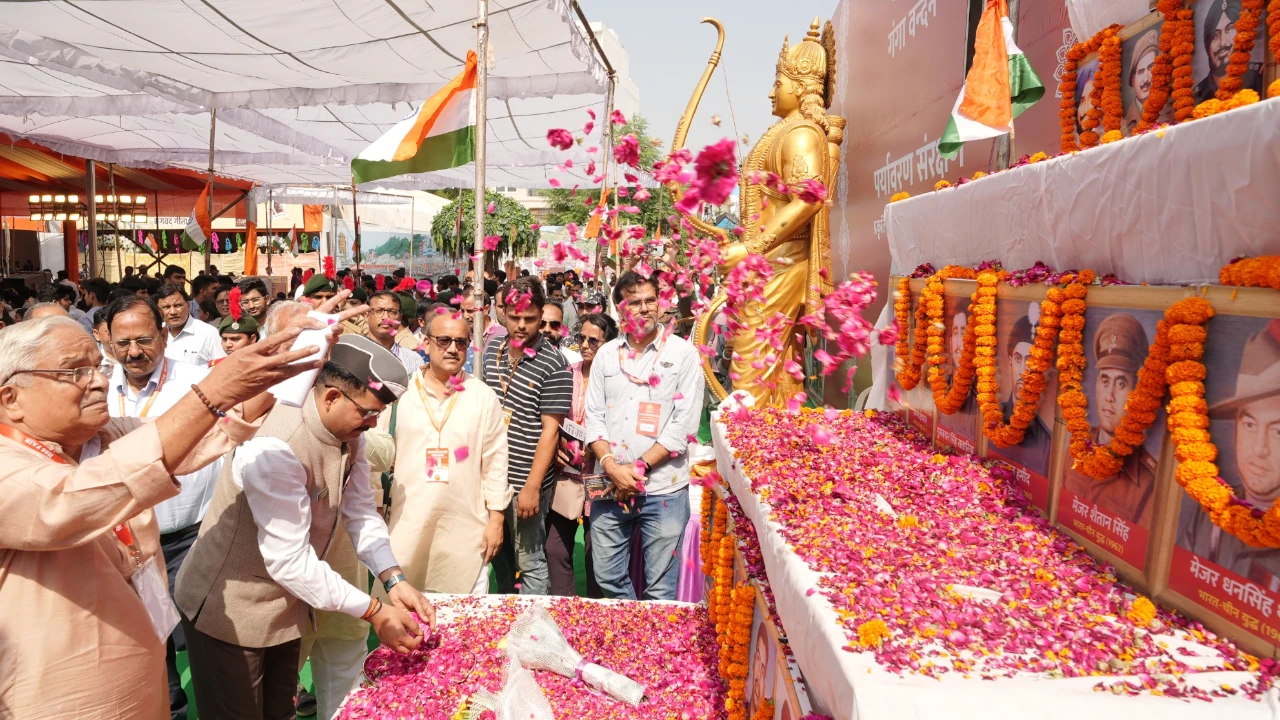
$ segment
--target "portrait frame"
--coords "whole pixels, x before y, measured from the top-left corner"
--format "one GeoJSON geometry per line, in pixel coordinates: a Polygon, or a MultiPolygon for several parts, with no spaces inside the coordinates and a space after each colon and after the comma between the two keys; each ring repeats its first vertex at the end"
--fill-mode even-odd
{"type": "MultiPolygon", "coordinates": [[[[954,414],[946,415],[935,409],[934,445],[939,448],[963,454],[976,455],[978,448],[980,417],[976,395],[976,379],[963,405],[954,414]]],[[[976,289],[976,281],[947,280],[944,286],[944,332],[943,336],[944,354],[948,357],[947,376],[949,383],[955,371],[955,362],[960,357],[963,341],[963,334],[971,318],[971,297],[976,289]]],[[[933,397],[927,381],[928,372],[926,367],[920,386],[933,397]]]]}
{"type": "MultiPolygon", "coordinates": [[[[1121,123],[1121,130],[1126,137],[1133,135],[1141,118],[1144,104],[1152,85],[1151,71],[1159,52],[1159,37],[1163,22],[1158,12],[1152,14],[1136,25],[1133,35],[1121,41],[1121,99],[1124,110],[1121,123]]],[[[1166,101],[1157,122],[1170,122],[1173,117],[1173,106],[1171,101],[1166,101]]]]}
{"type": "MultiPolygon", "coordinates": [[[[885,370],[888,374],[886,381],[887,394],[886,406],[890,411],[899,413],[912,429],[922,434],[926,442],[932,442],[935,428],[935,409],[932,396],[927,383],[927,364],[922,366],[922,377],[920,383],[912,390],[906,391],[898,384],[895,370],[896,360],[895,354],[895,362],[887,363],[885,370]]],[[[902,335],[913,342],[914,333],[916,329],[915,310],[918,306],[925,283],[924,279],[912,279],[910,283],[911,305],[908,321],[911,333],[902,335]]],[[[899,277],[891,277],[891,284],[896,288],[899,277]]],[[[926,339],[921,334],[921,341],[926,339]]]]}
{"type": "MultiPolygon", "coordinates": [[[[1193,97],[1197,104],[1216,96],[1217,81],[1209,77],[1219,67],[1224,72],[1235,38],[1233,14],[1238,18],[1242,5],[1241,0],[1201,0],[1192,5],[1194,32],[1192,63],[1193,97]],[[1214,44],[1215,53],[1211,53],[1206,43],[1205,25],[1214,19],[1221,32],[1228,32],[1233,44],[1224,47],[1220,44],[1214,44]],[[1227,27],[1223,27],[1225,18],[1227,27]]],[[[1263,95],[1263,67],[1267,53],[1265,8],[1260,19],[1257,37],[1249,62],[1249,68],[1242,79],[1242,89],[1253,89],[1263,95]]]]}

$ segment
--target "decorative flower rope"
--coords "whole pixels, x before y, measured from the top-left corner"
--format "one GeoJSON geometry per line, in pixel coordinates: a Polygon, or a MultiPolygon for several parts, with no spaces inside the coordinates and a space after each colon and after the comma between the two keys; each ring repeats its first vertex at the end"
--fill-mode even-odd
{"type": "MultiPolygon", "coordinates": [[[[977,344],[974,322],[967,325],[963,339],[962,351],[949,386],[944,366],[946,358],[944,352],[946,340],[944,336],[946,326],[943,320],[944,300],[943,293],[946,279],[974,279],[976,274],[972,269],[956,265],[950,265],[927,279],[921,302],[925,308],[928,322],[927,330],[929,361],[930,367],[928,375],[933,397],[938,411],[946,415],[953,415],[962,407],[972,387],[975,375],[974,360],[977,344]]],[[[971,307],[975,300],[971,297],[971,307]]]]}

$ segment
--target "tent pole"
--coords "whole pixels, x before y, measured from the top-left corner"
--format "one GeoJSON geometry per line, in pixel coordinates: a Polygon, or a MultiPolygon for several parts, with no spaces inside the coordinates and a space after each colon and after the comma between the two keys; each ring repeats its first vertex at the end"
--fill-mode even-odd
{"type": "Polygon", "coordinates": [[[352,260],[358,276],[360,266],[360,260],[359,255],[362,250],[360,239],[358,212],[358,205],[356,183],[353,175],[351,181],[352,202],[353,210],[353,230],[354,238],[351,246],[352,254],[352,260]]]}
{"type": "Polygon", "coordinates": [[[88,252],[89,256],[89,272],[91,279],[101,276],[99,265],[96,237],[96,204],[95,200],[96,186],[96,163],[92,160],[86,160],[86,200],[87,212],[85,220],[85,227],[88,232],[89,240],[88,252]]]}
{"type": "MultiPolygon", "coordinates": [[[[608,192],[611,178],[610,169],[613,152],[613,127],[611,119],[614,102],[614,93],[616,82],[616,74],[611,70],[609,76],[609,84],[607,89],[605,114],[603,122],[603,144],[604,148],[602,174],[605,178],[601,193],[608,192]]],[[[602,271],[602,244],[597,236],[595,269],[595,278],[599,278],[602,271]]],[[[605,218],[601,217],[600,232],[603,236],[606,232],[605,218]]]]}
{"type": "MultiPolygon", "coordinates": [[[[485,166],[486,162],[488,39],[487,12],[487,0],[477,0],[477,17],[476,21],[478,65],[476,83],[476,136],[474,211],[474,225],[473,250],[474,254],[473,289],[476,308],[483,308],[483,272],[485,256],[484,244],[486,211],[486,201],[485,166]]],[[[476,321],[473,325],[473,347],[477,356],[472,363],[482,363],[484,323],[476,321]]]]}
{"type": "MultiPolygon", "coordinates": [[[[117,217],[112,226],[115,231],[113,240],[116,250],[118,279],[123,280],[123,267],[122,250],[120,246],[119,229],[118,225],[119,221],[117,212],[117,217]]],[[[109,194],[112,199],[108,204],[109,209],[113,208],[118,211],[118,198],[115,198],[114,169],[114,163],[108,163],[109,194]]]]}
{"type": "Polygon", "coordinates": [[[411,201],[411,211],[409,233],[409,271],[410,277],[414,275],[415,236],[414,232],[415,228],[415,198],[411,193],[410,197],[411,201]]]}
{"type": "MultiPolygon", "coordinates": [[[[208,184],[207,211],[210,217],[211,230],[212,232],[214,193],[214,160],[216,125],[216,108],[210,108],[210,132],[209,145],[208,184]]],[[[212,246],[211,239],[206,239],[204,246],[204,265],[206,273],[210,273],[211,267],[211,250],[212,246]]]]}
{"type": "Polygon", "coordinates": [[[272,277],[272,263],[274,242],[275,238],[272,232],[272,225],[271,225],[273,210],[273,189],[269,187],[267,214],[267,234],[268,242],[267,265],[267,273],[268,277],[272,277]]]}

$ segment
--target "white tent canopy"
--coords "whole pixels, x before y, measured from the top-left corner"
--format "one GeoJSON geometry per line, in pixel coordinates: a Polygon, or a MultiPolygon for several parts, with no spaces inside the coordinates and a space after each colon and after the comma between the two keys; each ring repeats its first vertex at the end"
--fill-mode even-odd
{"type": "MultiPolygon", "coordinates": [[[[471,4],[445,1],[353,0],[324,4],[293,0],[232,0],[212,5],[166,0],[66,3],[39,0],[7,5],[0,23],[0,131],[78,156],[135,167],[177,166],[200,171],[208,168],[209,106],[218,108],[214,163],[218,173],[272,186],[348,183],[350,160],[460,70],[466,51],[475,45],[471,4]]],[[[607,78],[567,0],[490,0],[492,59],[489,80],[487,143],[489,185],[533,188],[588,185],[586,147],[600,144],[607,78]],[[597,113],[596,132],[567,156],[547,146],[546,131],[554,126],[580,131],[590,106],[597,113]],[[574,169],[563,168],[566,156],[574,160],[574,169]]],[[[397,178],[379,184],[400,189],[472,186],[474,170],[470,167],[397,178]]],[[[629,116],[635,109],[625,93],[619,106],[629,116]]]]}

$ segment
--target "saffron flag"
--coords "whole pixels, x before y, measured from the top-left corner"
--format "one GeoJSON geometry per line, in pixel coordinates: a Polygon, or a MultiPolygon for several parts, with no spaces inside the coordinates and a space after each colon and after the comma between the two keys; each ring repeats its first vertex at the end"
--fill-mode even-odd
{"type": "Polygon", "coordinates": [[[587,226],[583,234],[585,238],[592,239],[600,237],[601,230],[602,218],[607,209],[607,205],[611,189],[607,187],[602,189],[600,198],[597,206],[592,212],[588,220],[587,226]]]}
{"type": "Polygon", "coordinates": [[[352,160],[351,168],[354,182],[363,183],[405,174],[442,170],[466,164],[475,160],[476,128],[475,106],[476,98],[477,55],[468,50],[465,66],[461,73],[423,103],[416,113],[401,121],[352,160]]]}
{"type": "Polygon", "coordinates": [[[257,219],[257,205],[251,197],[246,199],[245,207],[247,236],[244,246],[244,275],[252,276],[258,274],[257,219]]]}
{"type": "Polygon", "coordinates": [[[291,252],[295,255],[299,253],[298,238],[297,229],[295,225],[290,231],[289,236],[289,243],[291,248],[291,252]]]}
{"type": "Polygon", "coordinates": [[[1037,102],[1044,94],[1043,84],[1013,39],[1013,26],[1008,14],[1006,0],[988,0],[975,34],[975,52],[973,62],[938,147],[939,153],[947,159],[955,158],[963,144],[968,141],[995,137],[1010,132],[1013,119],[1037,102]]]}
{"type": "Polygon", "coordinates": [[[182,247],[188,251],[193,251],[203,247],[211,235],[211,222],[208,210],[209,184],[206,184],[197,201],[182,235],[182,247]]]}

